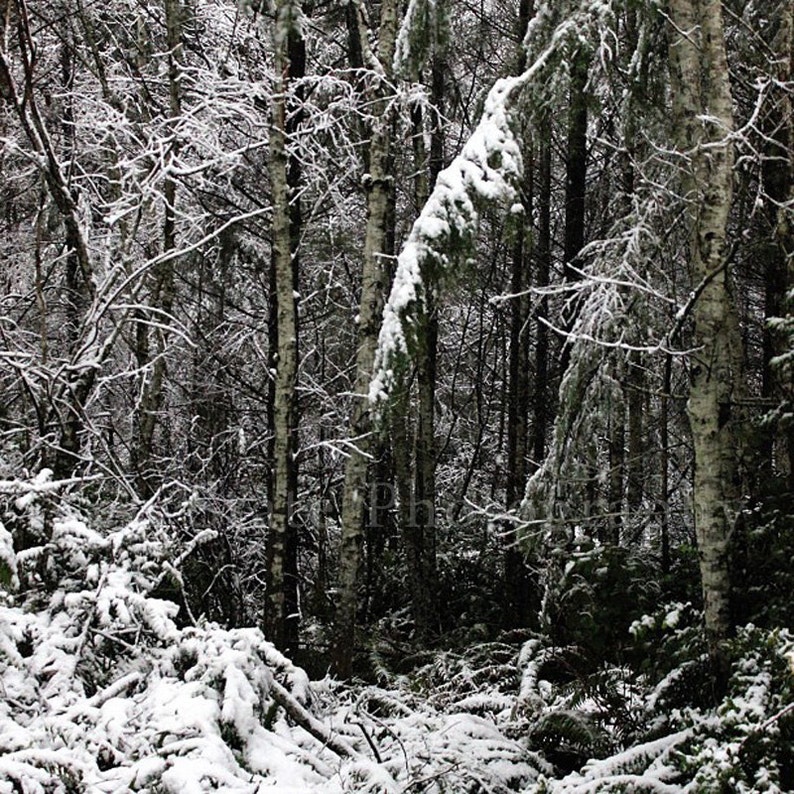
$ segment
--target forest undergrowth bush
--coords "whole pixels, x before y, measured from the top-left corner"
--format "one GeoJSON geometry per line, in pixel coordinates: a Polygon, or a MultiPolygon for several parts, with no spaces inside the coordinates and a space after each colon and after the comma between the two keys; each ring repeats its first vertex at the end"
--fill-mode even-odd
{"type": "MultiPolygon", "coordinates": [[[[750,624],[738,631],[730,649],[732,672],[725,694],[713,692],[700,610],[688,602],[664,604],[632,621],[615,647],[616,655],[607,657],[589,639],[589,633],[606,619],[596,593],[609,568],[601,567],[593,588],[586,577],[576,578],[580,608],[584,591],[591,595],[588,616],[578,624],[580,635],[566,624],[566,645],[554,643],[552,632],[525,644],[518,663],[522,677],[516,707],[527,714],[529,745],[555,766],[555,776],[542,775],[528,790],[533,794],[613,791],[618,792],[787,792],[794,786],[791,745],[794,704],[794,638],[788,630],[760,628],[750,624]]],[[[613,637],[620,637],[620,626],[612,626],[613,637]]],[[[566,577],[578,566],[576,562],[565,570],[566,577]]]]}
{"type": "MultiPolygon", "coordinates": [[[[257,792],[263,787],[276,792],[517,791],[536,778],[537,770],[522,744],[502,731],[487,703],[462,703],[453,695],[427,700],[420,678],[391,677],[380,686],[344,685],[327,678],[310,684],[307,675],[266,641],[258,628],[222,628],[192,611],[185,564],[202,544],[215,542],[215,532],[201,529],[188,542],[174,542],[173,512],[152,502],[118,525],[92,517],[90,505],[72,496],[45,471],[35,478],[3,481],[4,511],[0,534],[0,788],[1,794],[65,794],[69,792],[257,792]],[[103,533],[90,527],[104,524],[103,533]]],[[[489,677],[496,687],[501,679],[497,663],[487,675],[480,669],[467,687],[463,670],[453,687],[476,699],[479,683],[489,677]]],[[[498,706],[504,713],[510,700],[503,695],[498,706]]]]}
{"type": "Polygon", "coordinates": [[[375,644],[369,662],[378,682],[313,681],[252,628],[223,628],[194,613],[191,597],[180,597],[190,556],[216,536],[208,529],[176,544],[171,520],[180,511],[151,503],[123,522],[95,519],[89,501],[73,498],[44,471],[36,478],[3,481],[5,508],[0,536],[0,793],[259,791],[344,792],[559,792],[782,792],[794,790],[794,638],[788,631],[750,625],[739,631],[731,646],[732,674],[725,695],[713,703],[699,608],[686,601],[646,608],[663,590],[644,556],[617,550],[582,549],[558,569],[562,578],[554,584],[557,633],[547,623],[522,643],[515,632],[493,637],[470,628],[453,634],[446,648],[424,649],[402,671],[378,658],[375,644]],[[635,594],[631,604],[613,602],[623,586],[635,594]]]}

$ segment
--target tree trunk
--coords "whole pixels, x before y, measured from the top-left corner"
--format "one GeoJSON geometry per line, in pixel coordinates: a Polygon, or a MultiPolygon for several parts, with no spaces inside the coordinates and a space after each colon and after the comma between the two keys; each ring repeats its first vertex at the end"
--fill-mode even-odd
{"type": "MultiPolygon", "coordinates": [[[[532,458],[530,474],[542,464],[546,454],[547,427],[553,415],[550,409],[551,390],[549,386],[549,329],[545,322],[548,318],[548,295],[539,295],[534,311],[535,346],[534,377],[532,403],[532,429],[530,443],[532,458]]],[[[551,271],[551,247],[552,133],[550,119],[546,114],[539,125],[538,132],[539,149],[538,202],[538,239],[536,249],[536,285],[540,290],[549,286],[551,271]]]]}
{"type": "Polygon", "coordinates": [[[273,121],[270,136],[270,173],[273,210],[272,247],[272,280],[275,290],[277,354],[273,401],[272,485],[267,555],[267,603],[264,623],[269,637],[278,647],[294,651],[298,640],[296,533],[293,521],[297,483],[297,410],[298,330],[296,289],[297,285],[297,247],[300,229],[299,217],[290,207],[296,185],[289,184],[299,178],[299,169],[292,170],[287,148],[288,136],[293,130],[288,129],[287,112],[289,83],[296,65],[300,68],[300,55],[303,45],[299,37],[297,22],[300,9],[296,0],[279,0],[276,5],[274,44],[275,83],[272,104],[273,121]]]}
{"type": "MultiPolygon", "coordinates": [[[[531,304],[529,294],[532,245],[525,228],[516,231],[517,236],[511,254],[511,306],[508,363],[507,430],[507,452],[505,494],[506,509],[511,510],[519,507],[528,475],[528,454],[529,450],[528,413],[530,402],[529,376],[530,354],[530,318],[531,304]]],[[[523,553],[518,547],[516,532],[511,530],[508,534],[504,560],[507,609],[505,615],[507,628],[527,625],[529,613],[529,581],[523,553]]],[[[529,145],[522,201],[523,207],[521,221],[529,225],[533,216],[534,193],[532,156],[535,146],[534,142],[529,145]]],[[[521,0],[519,5],[518,36],[523,39],[535,4],[527,0],[521,0]]],[[[526,56],[522,47],[517,66],[519,73],[526,68],[526,56]]]]}
{"type": "MultiPolygon", "coordinates": [[[[93,388],[97,370],[96,348],[92,345],[86,361],[80,360],[85,335],[96,329],[83,327],[87,312],[96,295],[95,275],[82,225],[77,196],[69,181],[70,158],[59,157],[46,122],[47,114],[39,109],[38,98],[40,94],[36,43],[25,3],[6,3],[4,25],[14,14],[16,23],[13,27],[18,39],[21,74],[13,68],[7,47],[10,24],[0,42],[0,94],[15,111],[25,136],[39,159],[49,194],[61,217],[65,230],[67,324],[66,333],[72,358],[67,374],[53,390],[52,407],[47,424],[57,423],[58,447],[52,463],[57,478],[69,477],[81,463],[80,453],[84,426],[84,407],[93,388]]],[[[65,33],[62,45],[61,65],[67,117],[63,119],[67,143],[73,136],[73,127],[68,124],[69,98],[68,94],[73,78],[74,61],[70,36],[65,33]]]]}
{"type": "MultiPolygon", "coordinates": [[[[136,490],[143,499],[147,499],[155,493],[158,476],[151,466],[155,431],[159,412],[162,405],[166,372],[166,338],[162,326],[172,312],[174,299],[174,261],[170,260],[159,264],[155,267],[151,301],[151,306],[157,310],[156,351],[153,361],[150,353],[148,316],[136,325],[136,358],[143,380],[135,413],[136,436],[132,441],[131,458],[136,480],[136,490]]],[[[181,114],[180,82],[182,74],[182,9],[180,0],[165,0],[166,39],[168,51],[169,112],[173,123],[181,114]]],[[[163,231],[163,254],[176,249],[176,181],[168,174],[163,183],[164,212],[163,231]]],[[[175,134],[168,155],[172,159],[178,155],[178,139],[175,134]]]]}
{"type": "MultiPolygon", "coordinates": [[[[791,203],[794,198],[794,108],[790,92],[783,88],[794,77],[794,8],[789,4],[781,17],[774,47],[778,60],[778,88],[772,90],[775,103],[766,121],[767,149],[762,171],[764,191],[768,197],[766,214],[771,233],[765,252],[765,319],[792,317],[791,292],[794,287],[794,224],[791,219],[791,203]]],[[[793,367],[778,367],[773,364],[773,359],[788,352],[791,341],[785,328],[775,328],[766,323],[764,330],[763,347],[762,396],[779,400],[794,394],[793,367]]],[[[761,436],[761,476],[779,474],[786,476],[789,489],[794,491],[794,423],[790,419],[783,429],[773,425],[761,436]]]]}
{"type": "Polygon", "coordinates": [[[732,106],[721,5],[717,0],[670,0],[670,58],[674,113],[680,148],[691,163],[682,177],[691,217],[690,263],[698,297],[693,309],[695,353],[690,358],[690,391],[687,407],[694,447],[694,509],[704,601],[706,633],[713,670],[715,692],[719,692],[727,680],[728,666],[725,643],[731,632],[729,557],[729,542],[739,507],[737,437],[737,399],[742,380],[736,313],[726,262],[726,231],[732,196],[733,150],[728,138],[733,129],[732,106]]]}
{"type": "Polygon", "coordinates": [[[672,354],[666,353],[663,371],[662,391],[660,399],[660,488],[659,492],[660,502],[660,548],[662,573],[667,574],[670,569],[670,548],[669,525],[670,509],[669,466],[670,462],[669,445],[669,405],[671,397],[672,367],[672,354]]]}
{"type": "MultiPolygon", "coordinates": [[[[580,49],[574,56],[571,67],[566,158],[565,206],[565,223],[563,261],[563,275],[565,282],[572,283],[581,280],[581,263],[578,256],[585,243],[585,202],[587,167],[587,129],[588,115],[585,91],[588,74],[588,56],[580,49]]],[[[580,301],[574,296],[568,299],[564,312],[564,330],[570,333],[576,321],[580,301]]],[[[568,368],[572,344],[570,340],[565,340],[562,351],[561,374],[568,368]]]]}
{"type": "MultiPolygon", "coordinates": [[[[384,254],[388,237],[387,222],[394,184],[389,169],[391,141],[391,117],[388,100],[389,87],[386,77],[390,73],[394,50],[397,21],[397,6],[395,0],[383,0],[381,11],[377,61],[383,74],[366,77],[376,82],[366,90],[374,118],[368,149],[368,172],[362,180],[367,195],[367,215],[365,235],[353,406],[350,421],[349,434],[354,446],[346,462],[341,522],[339,601],[337,607],[333,660],[338,676],[350,676],[355,646],[355,634],[364,529],[364,510],[370,452],[373,447],[373,425],[368,395],[384,302],[387,272],[384,254]]],[[[358,3],[350,3],[355,7],[356,17],[348,26],[352,36],[351,53],[369,52],[368,32],[358,3]]],[[[365,65],[373,59],[362,54],[365,65]]]]}
{"type": "Polygon", "coordinates": [[[645,378],[642,360],[639,353],[632,352],[629,356],[628,370],[629,374],[627,386],[628,438],[628,457],[626,469],[627,491],[627,503],[629,514],[635,513],[641,508],[643,497],[644,466],[643,423],[645,378]]]}
{"type": "Polygon", "coordinates": [[[607,490],[608,518],[602,531],[604,533],[601,541],[616,546],[620,544],[623,519],[624,475],[626,466],[625,437],[626,437],[625,404],[621,393],[615,403],[608,406],[609,423],[608,432],[608,444],[609,472],[607,490]]]}
{"type": "MultiPolygon", "coordinates": [[[[435,406],[438,336],[438,316],[433,289],[426,291],[426,309],[417,337],[419,342],[416,357],[417,411],[414,447],[413,488],[411,507],[409,513],[410,531],[405,534],[406,540],[416,546],[410,553],[417,561],[412,594],[414,621],[417,638],[427,640],[436,629],[438,616],[437,603],[433,596],[433,587],[436,580],[436,471],[435,406]]],[[[442,31],[436,30],[431,63],[431,102],[435,116],[430,136],[429,153],[425,147],[424,124],[420,106],[414,109],[414,153],[416,172],[416,203],[419,210],[426,204],[432,188],[443,166],[443,135],[445,52],[442,31]]],[[[441,7],[437,13],[442,17],[445,11],[441,7]]]]}

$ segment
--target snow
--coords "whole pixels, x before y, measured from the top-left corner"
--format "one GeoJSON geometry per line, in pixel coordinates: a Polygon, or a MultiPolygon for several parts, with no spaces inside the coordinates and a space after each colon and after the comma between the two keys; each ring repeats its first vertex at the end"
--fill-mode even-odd
{"type": "Polygon", "coordinates": [[[14,552],[13,539],[11,535],[0,520],[0,588],[4,584],[12,590],[15,590],[19,585],[19,580],[17,574],[17,567],[16,556],[14,552]]]}
{"type": "MultiPolygon", "coordinates": [[[[24,583],[54,588],[49,597],[0,602],[0,792],[55,792],[66,775],[78,790],[101,792],[202,792],[209,791],[337,794],[343,792],[400,792],[422,783],[428,792],[440,791],[442,779],[461,790],[479,781],[495,792],[507,792],[514,782],[535,779],[534,769],[524,748],[506,735],[493,718],[510,712],[510,698],[494,693],[469,691],[426,710],[409,686],[395,683],[393,690],[368,689],[368,698],[390,706],[371,715],[349,691],[329,679],[315,683],[253,628],[225,629],[210,623],[180,627],[176,623],[178,605],[152,595],[164,572],[175,569],[207,534],[199,532],[180,554],[170,547],[162,517],[150,506],[128,523],[102,536],[83,516],[67,509],[54,516],[50,538],[33,553],[14,554],[9,532],[3,535],[5,555],[15,564],[24,583]],[[52,580],[37,580],[43,565],[52,580]]],[[[27,518],[36,518],[36,497],[25,506],[27,518]]]]}
{"type": "Polygon", "coordinates": [[[516,197],[515,183],[522,173],[522,160],[520,146],[511,129],[509,107],[514,93],[521,84],[521,78],[498,80],[486,99],[483,117],[458,156],[439,174],[433,192],[418,217],[398,258],[394,282],[384,310],[374,374],[368,396],[373,403],[384,399],[393,385],[394,373],[391,363],[396,356],[408,354],[409,347],[405,329],[412,311],[421,310],[423,290],[436,288],[426,271],[431,267],[438,268],[440,276],[451,269],[456,259],[450,249],[471,238],[476,231],[479,221],[478,205],[484,201],[511,201],[516,197]]]}
{"type": "MultiPolygon", "coordinates": [[[[315,683],[253,628],[225,629],[209,622],[181,627],[175,623],[177,605],[152,595],[165,567],[181,561],[196,542],[177,554],[169,546],[161,519],[149,509],[104,537],[83,517],[68,511],[54,517],[51,537],[35,555],[15,554],[19,580],[27,583],[45,560],[58,581],[49,598],[6,594],[0,611],[0,792],[57,792],[67,778],[75,790],[98,792],[273,792],[277,794],[339,794],[343,792],[474,791],[579,794],[586,792],[633,790],[671,794],[697,790],[681,783],[681,758],[702,790],[717,790],[717,781],[730,778],[736,792],[780,790],[772,755],[743,778],[741,749],[748,736],[779,734],[778,722],[786,707],[775,679],[776,664],[788,669],[794,641],[784,630],[763,641],[752,626],[737,638],[751,649],[735,664],[731,694],[716,712],[668,714],[669,728],[657,737],[587,763],[579,770],[560,777],[526,740],[545,717],[574,711],[597,719],[600,706],[591,696],[574,702],[575,694],[540,676],[566,653],[534,637],[518,652],[496,642],[460,653],[440,652],[413,677],[385,676],[380,686],[343,685],[328,678],[315,683]],[[91,585],[82,575],[93,570],[91,585]]],[[[692,605],[674,604],[635,624],[635,632],[682,632],[692,605]]],[[[626,670],[612,671],[629,708],[652,708],[658,692],[651,686],[637,703],[626,670]]]]}
{"type": "MultiPolygon", "coordinates": [[[[374,368],[368,395],[371,403],[386,400],[395,382],[394,360],[409,356],[417,318],[424,312],[423,297],[426,292],[436,290],[443,279],[451,275],[462,252],[474,245],[480,219],[480,207],[486,203],[502,203],[514,213],[518,204],[516,186],[523,170],[521,146],[512,129],[512,115],[515,104],[523,89],[540,78],[552,58],[572,39],[585,36],[586,31],[612,17],[610,5],[596,0],[585,0],[577,11],[572,12],[545,37],[545,46],[521,75],[497,80],[485,100],[482,117],[457,157],[438,176],[433,191],[415,222],[398,258],[392,289],[385,305],[374,368]]],[[[397,65],[405,64],[410,49],[408,29],[416,24],[407,22],[398,34],[397,65]]],[[[429,9],[430,0],[413,0],[409,7],[407,21],[429,9]]],[[[533,26],[542,30],[553,15],[539,11],[533,26]]]]}

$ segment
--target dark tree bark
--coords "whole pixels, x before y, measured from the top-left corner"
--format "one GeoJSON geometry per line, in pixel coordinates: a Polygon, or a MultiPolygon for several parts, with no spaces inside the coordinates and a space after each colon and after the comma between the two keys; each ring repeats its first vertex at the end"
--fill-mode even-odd
{"type": "MultiPolygon", "coordinates": [[[[528,476],[529,437],[528,412],[531,400],[530,392],[531,302],[529,292],[533,251],[528,233],[534,209],[534,172],[533,151],[536,146],[533,142],[529,147],[522,199],[523,210],[520,221],[525,226],[516,231],[516,239],[511,253],[510,278],[511,305],[508,362],[507,407],[507,441],[505,498],[507,510],[518,508],[528,476]]],[[[529,620],[530,585],[523,552],[518,548],[516,533],[509,530],[506,534],[505,567],[506,598],[508,607],[505,613],[505,623],[507,627],[525,626],[529,620]]],[[[532,14],[534,4],[528,0],[522,0],[519,7],[518,34],[523,37],[532,14]]],[[[526,57],[522,54],[518,62],[519,72],[526,68],[526,57]]]]}
{"type": "MultiPolygon", "coordinates": [[[[581,262],[578,255],[585,243],[585,225],[587,162],[587,134],[588,114],[586,93],[589,59],[586,53],[580,49],[574,56],[571,65],[566,153],[565,214],[565,226],[563,252],[563,277],[565,282],[574,283],[580,280],[581,262]]],[[[574,297],[568,300],[564,315],[564,331],[570,332],[574,326],[579,309],[579,301],[574,297]]],[[[561,372],[565,372],[569,364],[571,344],[567,341],[563,344],[561,372]]]]}

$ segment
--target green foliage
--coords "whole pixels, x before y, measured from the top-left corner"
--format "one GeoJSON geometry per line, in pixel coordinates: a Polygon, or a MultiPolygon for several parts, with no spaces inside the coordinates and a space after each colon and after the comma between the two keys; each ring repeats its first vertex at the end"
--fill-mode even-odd
{"type": "Polygon", "coordinates": [[[669,727],[668,715],[679,709],[706,707],[711,703],[710,673],[706,645],[702,627],[702,614],[689,603],[667,603],[632,624],[630,628],[633,644],[628,654],[638,670],[646,679],[649,688],[648,709],[653,715],[653,733],[669,727]]]}
{"type": "Polygon", "coordinates": [[[692,736],[677,756],[676,762],[680,770],[692,779],[691,790],[705,794],[741,792],[791,791],[794,786],[794,755],[791,748],[794,734],[794,638],[790,632],[782,630],[769,632],[750,626],[739,631],[730,651],[734,660],[727,694],[713,715],[696,720],[692,736]]]}
{"type": "Polygon", "coordinates": [[[0,589],[8,591],[14,586],[15,572],[9,563],[2,559],[0,559],[0,589]]]}
{"type": "Polygon", "coordinates": [[[786,490],[769,495],[753,509],[745,512],[734,541],[732,567],[735,586],[733,604],[736,623],[743,624],[749,622],[768,628],[794,625],[794,601],[790,598],[794,588],[794,570],[791,564],[791,553],[794,546],[794,496],[786,490]]]}
{"type": "Polygon", "coordinates": [[[747,794],[794,791],[794,636],[786,630],[768,631],[751,626],[739,630],[729,649],[732,667],[727,692],[716,707],[712,705],[708,666],[700,614],[688,604],[673,604],[644,617],[633,625],[635,667],[608,667],[596,674],[574,678],[556,675],[555,671],[570,665],[571,649],[545,647],[539,639],[527,644],[519,665],[524,672],[519,699],[529,710],[529,743],[567,775],[542,778],[529,792],[657,791],[656,782],[698,794],[747,794]]]}
{"type": "Polygon", "coordinates": [[[558,766],[568,769],[579,768],[588,758],[601,758],[608,754],[611,744],[610,737],[591,715],[581,711],[556,710],[542,715],[533,726],[529,737],[532,745],[543,752],[546,758],[558,766]]]}
{"type": "Polygon", "coordinates": [[[693,542],[683,542],[671,549],[669,570],[661,576],[662,596],[664,602],[677,602],[690,603],[698,610],[702,605],[702,596],[699,567],[698,551],[693,542]]]}
{"type": "Polygon", "coordinates": [[[612,546],[597,546],[588,540],[582,540],[570,550],[556,550],[558,574],[550,567],[544,603],[543,625],[554,645],[575,645],[583,650],[584,655],[597,664],[605,660],[618,660],[628,639],[628,629],[632,622],[653,608],[658,601],[660,591],[657,562],[644,551],[612,546]]]}

